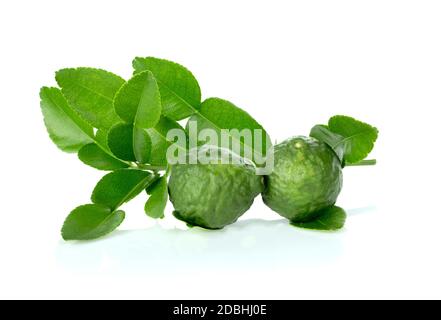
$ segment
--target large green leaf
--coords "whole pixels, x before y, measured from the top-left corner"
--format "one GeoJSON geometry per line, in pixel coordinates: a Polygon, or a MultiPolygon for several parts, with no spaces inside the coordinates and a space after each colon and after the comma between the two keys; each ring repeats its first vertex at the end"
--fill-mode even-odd
{"type": "Polygon", "coordinates": [[[107,153],[102,150],[96,143],[92,143],[84,146],[79,150],[78,155],[79,159],[84,163],[97,169],[102,170],[114,170],[124,168],[126,168],[130,165],[117,159],[111,156],[107,153]]]}
{"type": "Polygon", "coordinates": [[[125,81],[118,76],[104,70],[89,68],[78,68],[74,69],[71,68],[59,70],[56,74],[56,78],[57,82],[68,101],[77,112],[88,122],[93,126],[100,129],[107,129],[114,125],[119,119],[114,110],[113,105],[113,100],[116,93],[125,81]]]}
{"type": "Polygon", "coordinates": [[[146,188],[152,178],[152,174],[149,172],[131,169],[122,169],[110,173],[106,175],[99,181],[94,190],[91,198],[93,203],[105,205],[113,210],[116,209],[124,203],[132,199],[146,188]]]}
{"type": "Polygon", "coordinates": [[[62,150],[68,152],[76,152],[85,145],[93,141],[93,128],[88,124],[72,109],[59,89],[55,88],[43,87],[40,92],[41,103],[40,103],[42,112],[44,117],[44,121],[51,140],[62,150]]]}
{"type": "Polygon", "coordinates": [[[105,206],[96,204],[86,204],[78,207],[71,212],[64,222],[61,233],[64,240],[88,240],[101,237],[113,231],[121,224],[125,217],[125,213],[122,211],[113,211],[109,208],[105,206]]]}
{"type": "Polygon", "coordinates": [[[155,126],[159,120],[162,110],[159,89],[156,81],[152,73],[148,71],[145,71],[136,75],[123,85],[115,96],[114,103],[115,110],[122,120],[128,123],[134,124],[139,127],[147,129],[155,126]]]}
{"type": "Polygon", "coordinates": [[[373,148],[378,136],[378,130],[374,127],[368,124],[347,116],[342,116],[338,115],[331,118],[328,123],[329,130],[345,138],[340,143],[345,145],[345,150],[344,157],[346,162],[351,164],[356,163],[366,158],[373,148]]]}
{"type": "Polygon", "coordinates": [[[149,216],[156,219],[164,217],[164,211],[167,203],[168,197],[167,178],[164,176],[157,180],[157,181],[147,188],[147,192],[150,196],[145,205],[145,213],[149,216]]]}
{"type": "Polygon", "coordinates": [[[177,122],[167,118],[168,117],[162,117],[155,127],[147,130],[151,140],[151,154],[149,160],[149,164],[156,166],[167,166],[167,155],[166,157],[168,147],[175,141],[167,140],[167,134],[170,130],[177,129],[184,130],[177,122]]]}
{"type": "Polygon", "coordinates": [[[201,101],[201,91],[197,81],[191,72],[184,67],[176,63],[161,59],[150,57],[144,58],[136,57],[132,63],[136,74],[147,70],[151,71],[157,80],[160,91],[163,109],[163,114],[171,119],[176,120],[184,119],[195,113],[199,108],[201,101]]]}
{"type": "Polygon", "coordinates": [[[294,226],[308,229],[323,230],[338,230],[344,227],[346,217],[346,213],[342,208],[335,206],[322,210],[315,219],[310,221],[304,222],[290,222],[294,226]]]}
{"type": "Polygon", "coordinates": [[[136,75],[123,85],[116,95],[114,102],[115,110],[122,119],[128,123],[133,125],[133,133],[132,137],[133,151],[136,160],[141,163],[147,163],[150,155],[151,143],[149,136],[144,129],[148,129],[154,127],[158,122],[160,118],[162,109],[159,90],[157,83],[153,75],[149,70],[136,75]]]}
{"type": "MultiPolygon", "coordinates": [[[[230,146],[237,144],[241,150],[234,150],[242,156],[247,156],[247,151],[253,154],[247,158],[254,160],[259,159],[259,164],[265,157],[267,152],[271,146],[270,138],[262,126],[247,113],[230,102],[219,98],[209,98],[202,103],[201,108],[198,113],[191,117],[189,121],[189,126],[192,121],[197,124],[197,131],[198,135],[203,129],[213,129],[216,133],[219,144],[222,138],[221,130],[226,129],[229,131],[227,136],[230,146]],[[255,137],[255,130],[259,130],[262,134],[261,144],[257,143],[258,141],[255,137]],[[244,132],[251,132],[250,139],[244,139],[244,132]]],[[[192,140],[192,132],[189,132],[190,138],[192,140]]],[[[211,144],[212,140],[207,143],[211,144]]]]}

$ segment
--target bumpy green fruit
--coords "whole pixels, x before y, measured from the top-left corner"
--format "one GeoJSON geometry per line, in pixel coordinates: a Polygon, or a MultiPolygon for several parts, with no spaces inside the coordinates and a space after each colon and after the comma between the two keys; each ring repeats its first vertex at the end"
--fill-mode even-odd
{"type": "Polygon", "coordinates": [[[257,176],[253,167],[243,164],[179,164],[172,167],[169,183],[169,189],[170,199],[173,204],[175,209],[174,213],[175,217],[191,225],[198,226],[209,229],[219,229],[229,224],[233,223],[244,213],[249,209],[253,202],[255,197],[263,191],[263,180],[262,176],[257,176]]]}
{"type": "Polygon", "coordinates": [[[342,187],[342,169],[340,161],[330,147],[324,143],[312,138],[299,136],[291,138],[279,144],[274,147],[274,170],[270,175],[265,177],[265,189],[263,193],[263,200],[269,207],[284,217],[292,221],[306,221],[314,218],[317,212],[335,204],[342,187]]]}

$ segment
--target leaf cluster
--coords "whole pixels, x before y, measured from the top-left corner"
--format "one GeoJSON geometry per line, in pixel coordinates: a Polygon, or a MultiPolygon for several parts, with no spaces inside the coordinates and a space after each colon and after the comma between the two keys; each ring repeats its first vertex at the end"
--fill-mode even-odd
{"type": "MultiPolygon", "coordinates": [[[[228,101],[218,98],[201,99],[201,89],[194,75],[183,66],[173,62],[152,57],[133,59],[133,76],[127,80],[108,71],[92,68],[68,68],[57,71],[55,77],[58,87],[43,87],[40,91],[41,109],[49,136],[56,146],[64,152],[77,153],[79,159],[85,164],[99,170],[110,171],[96,184],[91,196],[91,203],[79,206],[68,215],[62,228],[62,235],[65,240],[86,240],[98,238],[115,230],[125,218],[125,213],[119,207],[143,192],[148,196],[145,205],[145,215],[154,218],[163,218],[168,198],[167,180],[169,169],[166,153],[169,146],[175,141],[168,140],[167,133],[172,129],[185,129],[181,126],[182,120],[195,121],[198,132],[208,128],[221,135],[221,129],[239,129],[230,133],[228,139],[239,142],[242,150],[248,148],[254,151],[264,150],[260,156],[264,157],[271,146],[271,142],[264,128],[246,112],[228,101]],[[238,133],[241,129],[262,130],[266,137],[261,148],[257,149],[254,144],[242,140],[238,133]]],[[[375,128],[351,118],[343,116],[337,116],[330,119],[328,124],[315,126],[310,135],[328,144],[335,152],[344,164],[353,164],[363,160],[372,149],[378,132],[375,128]]],[[[344,210],[334,208],[324,213],[322,220],[300,225],[305,228],[336,229],[342,226],[344,210]]]]}
{"type": "Polygon", "coordinates": [[[58,87],[44,87],[40,90],[41,108],[47,130],[51,139],[62,151],[78,154],[78,158],[87,165],[99,170],[110,171],[98,183],[92,192],[91,203],[77,207],[69,214],[62,228],[62,235],[65,240],[83,240],[97,238],[109,233],[119,226],[125,216],[120,207],[125,203],[144,191],[148,198],[145,204],[145,213],[152,218],[163,218],[168,199],[167,178],[168,161],[166,155],[167,149],[174,141],[168,140],[167,133],[172,129],[180,129],[185,131],[178,121],[188,119],[197,123],[198,132],[209,127],[219,132],[223,129],[247,128],[252,129],[256,128],[263,129],[249,114],[227,101],[219,98],[210,98],[201,102],[201,89],[196,79],[190,71],[177,63],[152,57],[142,58],[138,57],[133,60],[133,76],[126,81],[121,77],[105,70],[90,68],[68,68],[57,71],[55,77],[58,87]]]}

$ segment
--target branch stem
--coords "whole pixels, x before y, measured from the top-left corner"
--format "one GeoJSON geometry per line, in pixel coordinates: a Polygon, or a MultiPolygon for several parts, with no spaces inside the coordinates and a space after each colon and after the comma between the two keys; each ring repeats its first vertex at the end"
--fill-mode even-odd
{"type": "Polygon", "coordinates": [[[166,170],[167,167],[165,166],[154,166],[146,164],[137,164],[137,167],[140,169],[145,170],[158,171],[162,171],[166,170]]]}
{"type": "Polygon", "coordinates": [[[376,165],[377,161],[376,159],[371,159],[367,160],[363,160],[356,163],[350,164],[347,163],[346,166],[369,166],[376,165]]]}

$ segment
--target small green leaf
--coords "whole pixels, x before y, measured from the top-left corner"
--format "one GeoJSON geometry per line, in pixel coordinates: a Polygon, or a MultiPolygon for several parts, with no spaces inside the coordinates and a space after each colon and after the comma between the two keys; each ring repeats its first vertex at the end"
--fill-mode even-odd
{"type": "Polygon", "coordinates": [[[161,59],[150,57],[144,58],[136,57],[133,62],[135,73],[139,73],[148,70],[152,72],[157,81],[159,87],[163,109],[163,114],[171,119],[176,120],[184,119],[195,113],[199,108],[201,101],[201,91],[197,81],[191,72],[184,67],[176,63],[161,59]]]}
{"type": "Polygon", "coordinates": [[[115,109],[119,116],[126,122],[133,125],[133,133],[132,137],[133,151],[136,160],[140,163],[147,163],[149,159],[150,155],[151,144],[150,137],[144,129],[148,129],[154,127],[158,122],[160,118],[162,109],[159,90],[157,83],[153,75],[149,70],[136,75],[123,85],[116,95],[114,102],[115,109]]]}
{"type": "Polygon", "coordinates": [[[90,68],[81,68],[73,69],[60,69],[56,74],[56,80],[66,98],[73,108],[88,122],[93,126],[100,129],[108,129],[120,120],[113,109],[113,100],[116,93],[125,81],[118,76],[109,72],[103,70],[90,68]]]}
{"type": "Polygon", "coordinates": [[[298,222],[290,221],[293,226],[309,229],[322,230],[338,230],[344,227],[346,217],[346,213],[342,208],[335,206],[329,208],[325,209],[318,213],[318,216],[314,220],[305,222],[298,222]]]}
{"type": "MultiPolygon", "coordinates": [[[[248,152],[253,154],[248,157],[252,160],[260,159],[258,164],[264,160],[267,152],[271,146],[270,138],[262,126],[247,113],[230,102],[219,98],[209,98],[202,103],[200,111],[189,119],[189,123],[194,120],[197,125],[197,129],[198,133],[205,129],[214,129],[218,136],[217,139],[219,144],[221,140],[221,129],[229,129],[228,139],[230,139],[230,146],[234,143],[241,148],[235,152],[244,157],[248,152]],[[261,130],[262,136],[260,145],[254,135],[254,130],[261,130]],[[243,130],[247,131],[251,130],[251,139],[244,139],[243,130]]],[[[193,134],[189,132],[190,136],[193,134]]]]}
{"type": "Polygon", "coordinates": [[[42,112],[44,117],[44,121],[51,140],[62,150],[66,152],[77,152],[80,148],[89,143],[93,142],[93,128],[88,124],[72,109],[59,89],[53,88],[43,87],[40,92],[41,103],[40,103],[42,112]]]}
{"type": "Polygon", "coordinates": [[[125,217],[125,213],[122,211],[116,211],[112,212],[112,210],[105,206],[96,204],[86,204],[78,207],[71,212],[64,222],[61,233],[64,240],[89,240],[101,237],[113,231],[121,224],[125,217]]]}
{"type": "Polygon", "coordinates": [[[150,164],[156,166],[167,166],[167,157],[166,155],[168,147],[174,142],[167,139],[167,133],[173,129],[177,129],[184,130],[177,122],[162,116],[157,125],[153,128],[147,130],[148,133],[151,139],[151,153],[149,161],[150,164]]]}
{"type": "Polygon", "coordinates": [[[156,219],[164,217],[164,211],[167,203],[168,197],[167,178],[163,176],[147,188],[147,192],[150,196],[145,205],[145,213],[149,216],[156,219]]]}
{"type": "Polygon", "coordinates": [[[346,148],[346,143],[345,138],[329,130],[328,126],[324,125],[316,125],[311,129],[310,136],[316,139],[325,143],[332,149],[343,164],[344,162],[344,156],[346,148]]]}
{"type": "Polygon", "coordinates": [[[328,124],[329,130],[345,138],[340,142],[345,144],[345,152],[344,156],[345,162],[350,163],[348,164],[356,163],[366,158],[373,148],[378,136],[378,130],[374,127],[368,124],[347,116],[342,116],[335,116],[330,119],[328,124]]]}
{"type": "Polygon", "coordinates": [[[133,148],[133,125],[129,124],[121,123],[112,127],[109,132],[107,138],[107,143],[109,148],[114,155],[120,159],[128,161],[136,161],[133,148]]]}
{"type": "Polygon", "coordinates": [[[102,150],[99,146],[94,143],[92,143],[82,147],[78,152],[78,156],[81,161],[86,164],[100,170],[114,170],[128,167],[128,164],[121,161],[111,156],[102,150]]]}
{"type": "Polygon", "coordinates": [[[151,173],[144,171],[129,169],[120,169],[106,175],[99,181],[94,190],[91,198],[93,203],[105,205],[113,210],[116,209],[126,202],[132,199],[142,191],[145,189],[152,177],[151,173]]]}

